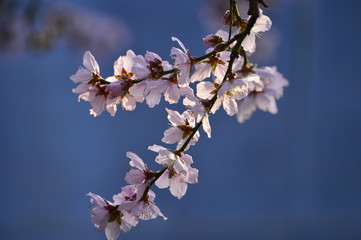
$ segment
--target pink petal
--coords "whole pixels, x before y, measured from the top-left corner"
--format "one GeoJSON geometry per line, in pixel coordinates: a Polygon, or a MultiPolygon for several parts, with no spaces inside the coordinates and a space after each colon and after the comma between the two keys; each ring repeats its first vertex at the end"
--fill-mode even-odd
{"type": "Polygon", "coordinates": [[[179,199],[184,196],[187,190],[187,183],[182,180],[181,181],[181,177],[177,175],[175,175],[171,178],[170,183],[170,190],[171,194],[179,199]]]}
{"type": "Polygon", "coordinates": [[[170,171],[167,169],[157,180],[155,183],[156,186],[161,189],[169,187],[170,179],[169,180],[169,175],[170,171]]]}

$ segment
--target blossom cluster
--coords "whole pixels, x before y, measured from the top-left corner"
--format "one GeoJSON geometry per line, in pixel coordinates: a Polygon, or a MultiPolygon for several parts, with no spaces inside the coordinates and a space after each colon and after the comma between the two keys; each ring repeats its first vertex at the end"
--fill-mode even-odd
{"type": "Polygon", "coordinates": [[[253,15],[247,19],[241,19],[234,4],[231,13],[227,12],[223,20],[226,25],[231,25],[229,32],[220,30],[203,38],[204,45],[209,47],[201,57],[194,57],[178,38],[171,37],[179,46],[171,48],[170,55],[172,62],[165,61],[155,52],[146,52],[144,56],[135,54],[132,50],[128,50],[124,56],[120,56],[114,63],[114,75],[105,78],[101,77],[99,65],[89,50],[83,56],[83,67],[70,77],[73,82],[79,84],[73,91],[83,100],[88,101],[91,105],[90,115],[98,116],[106,110],[114,117],[120,104],[123,110],[134,111],[137,103],[146,103],[151,109],[159,104],[162,98],[170,104],[183,103],[185,110],[180,112],[166,108],[170,127],[164,131],[162,141],[166,144],[176,144],[176,150],[157,145],[148,146],[148,149],[158,154],[154,161],[162,167],[160,171],[149,170],[147,166],[137,154],[128,151],[126,155],[130,160],[131,169],[125,176],[126,185],[121,192],[113,196],[113,203],[93,193],[88,194],[93,204],[91,211],[92,221],[96,230],[104,231],[108,240],[116,239],[121,231],[127,232],[141,220],[149,220],[160,216],[167,219],[155,203],[155,194],[150,188],[154,185],[161,189],[169,188],[171,194],[179,199],[185,195],[189,184],[198,183],[198,170],[192,167],[193,158],[185,152],[199,140],[201,124],[207,136],[211,137],[210,115],[215,113],[222,107],[229,116],[236,116],[240,124],[249,119],[255,110],[259,109],[274,114],[278,112],[276,102],[283,94],[283,89],[289,82],[277,71],[276,67],[260,67],[249,62],[248,58],[256,51],[256,39],[261,33],[269,30],[272,22],[260,9],[256,9],[256,19],[252,22],[253,15]]]}

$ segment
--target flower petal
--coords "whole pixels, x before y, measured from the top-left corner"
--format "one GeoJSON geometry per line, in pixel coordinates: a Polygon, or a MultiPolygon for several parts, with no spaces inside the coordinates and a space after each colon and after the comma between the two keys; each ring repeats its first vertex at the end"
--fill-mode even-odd
{"type": "Polygon", "coordinates": [[[167,169],[157,180],[155,183],[156,186],[161,189],[169,187],[170,179],[169,180],[169,175],[170,171],[167,169]]]}
{"type": "Polygon", "coordinates": [[[132,160],[129,162],[130,166],[135,167],[139,169],[145,171],[143,170],[147,170],[147,168],[142,159],[136,154],[132,152],[128,152],[127,151],[126,156],[132,160]]]}
{"type": "Polygon", "coordinates": [[[179,199],[181,199],[185,194],[187,190],[188,185],[187,184],[184,180],[181,179],[181,176],[175,175],[171,178],[170,183],[170,190],[171,194],[179,199]]]}

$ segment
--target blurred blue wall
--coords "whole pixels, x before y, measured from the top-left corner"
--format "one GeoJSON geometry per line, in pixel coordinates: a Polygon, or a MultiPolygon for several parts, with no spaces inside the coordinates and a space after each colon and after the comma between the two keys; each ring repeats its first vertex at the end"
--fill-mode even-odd
{"type": "MultiPolygon", "coordinates": [[[[208,139],[202,131],[199,143],[189,151],[195,162],[194,166],[200,170],[199,184],[189,186],[186,196],[179,201],[166,190],[156,189],[158,206],[169,219],[165,221],[158,219],[147,222],[143,221],[128,233],[123,235],[122,239],[227,239],[275,239],[280,240],[361,239],[361,115],[360,78],[361,60],[360,1],[295,0],[282,2],[277,9],[264,10],[265,14],[270,13],[274,28],[278,29],[280,41],[276,55],[263,64],[276,65],[291,83],[279,103],[279,114],[273,116],[259,111],[245,124],[239,125],[236,120],[221,112],[211,117],[212,139],[208,139]]],[[[133,150],[153,167],[154,154],[146,150],[149,145],[161,143],[162,134],[168,124],[164,107],[170,107],[164,102],[152,110],[140,104],[134,112],[119,111],[114,118],[105,113],[96,119],[88,114],[89,104],[85,102],[78,103],[76,95],[70,92],[76,86],[68,79],[82,62],[82,53],[61,45],[51,52],[40,54],[31,53],[13,56],[0,52],[0,76],[3,88],[0,97],[1,108],[0,195],[0,239],[8,240],[23,239],[51,240],[64,239],[105,239],[104,234],[93,231],[89,213],[89,199],[84,195],[90,191],[110,199],[125,183],[123,179],[129,168],[125,153],[133,150]]],[[[146,50],[154,51],[167,60],[172,45],[171,36],[179,37],[194,55],[201,55],[205,49],[200,39],[209,33],[200,23],[201,9],[207,1],[100,1],[78,0],[73,2],[92,10],[120,17],[134,33],[129,47],[139,54],[144,54],[146,50]]],[[[104,76],[112,74],[112,64],[117,57],[125,53],[126,49],[108,55],[96,56],[104,76]]]]}

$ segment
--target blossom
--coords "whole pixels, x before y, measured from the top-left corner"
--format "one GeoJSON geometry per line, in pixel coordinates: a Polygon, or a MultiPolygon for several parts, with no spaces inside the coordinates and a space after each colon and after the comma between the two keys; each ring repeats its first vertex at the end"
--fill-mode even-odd
{"type": "Polygon", "coordinates": [[[157,145],[153,145],[148,148],[150,150],[159,153],[155,161],[167,168],[165,170],[155,183],[157,187],[161,188],[165,188],[169,187],[171,194],[179,199],[185,195],[189,183],[193,184],[198,182],[198,170],[194,168],[190,167],[190,165],[193,161],[191,155],[185,154],[181,157],[177,155],[163,147],[157,145]]]}
{"type": "Polygon", "coordinates": [[[263,89],[255,89],[245,98],[238,102],[238,113],[237,118],[238,122],[242,123],[251,117],[252,113],[258,108],[265,112],[269,112],[272,114],[276,114],[278,111],[276,102],[279,98],[283,96],[283,88],[288,86],[288,81],[278,72],[276,67],[264,67],[262,68],[254,68],[254,70],[260,78],[263,85],[263,89]]]}
{"type": "Polygon", "coordinates": [[[178,42],[182,49],[177,48],[173,47],[171,50],[171,55],[175,56],[175,61],[174,65],[179,71],[179,75],[178,84],[180,87],[184,87],[189,85],[190,81],[189,75],[190,75],[192,64],[192,62],[190,58],[190,54],[188,50],[186,49],[184,45],[178,38],[172,37],[172,40],[178,42]]]}
{"type": "Polygon", "coordinates": [[[70,79],[75,83],[80,83],[80,85],[75,89],[73,89],[73,92],[78,93],[82,93],[84,92],[91,87],[90,81],[96,81],[99,79],[100,75],[100,71],[99,66],[93,55],[92,55],[90,51],[86,51],[83,56],[83,64],[85,68],[80,68],[74,75],[70,76],[70,79]]]}
{"type": "Polygon", "coordinates": [[[109,113],[114,116],[116,109],[116,100],[108,99],[109,92],[106,89],[107,85],[103,82],[106,81],[100,76],[100,72],[99,65],[90,51],[86,51],[83,57],[83,64],[85,67],[78,70],[74,75],[70,76],[70,79],[75,83],[81,83],[74,90],[73,88],[73,93],[79,94],[78,101],[83,100],[88,101],[91,105],[90,114],[96,117],[104,111],[105,107],[109,113]]]}
{"type": "MultiPolygon", "coordinates": [[[[204,38],[203,39],[203,43],[207,46],[215,46],[220,43],[228,41],[229,36],[228,32],[225,31],[221,29],[214,34],[209,35],[204,38]]],[[[231,48],[235,45],[235,42],[229,45],[231,48]]],[[[233,38],[235,34],[233,33],[231,36],[231,38],[233,38]]]]}
{"type": "Polygon", "coordinates": [[[128,50],[126,56],[120,56],[114,63],[114,76],[110,77],[106,79],[109,83],[106,88],[106,91],[109,92],[108,99],[115,99],[116,104],[122,104],[123,109],[130,111],[134,110],[136,106],[136,102],[143,102],[144,97],[134,97],[130,92],[136,82],[134,82],[135,78],[134,73],[131,72],[134,64],[135,53],[131,50],[128,50]]]}
{"type": "Polygon", "coordinates": [[[108,240],[115,240],[119,235],[121,231],[127,232],[133,227],[137,225],[138,219],[127,212],[118,211],[116,205],[104,199],[98,195],[92,193],[88,193],[87,196],[91,197],[91,203],[96,205],[91,208],[92,221],[96,230],[99,231],[105,231],[106,236],[108,240]]]}
{"type": "Polygon", "coordinates": [[[151,52],[147,52],[144,57],[139,55],[134,58],[134,66],[131,68],[137,78],[145,80],[137,87],[129,92],[134,96],[139,97],[145,97],[148,106],[152,108],[160,103],[161,95],[164,94],[165,100],[172,104],[179,102],[180,94],[178,84],[178,77],[176,73],[165,74],[165,72],[172,70],[172,66],[166,61],[162,61],[161,57],[155,53],[151,52]]]}
{"type": "MultiPolygon", "coordinates": [[[[163,143],[171,144],[178,143],[177,149],[181,148],[191,134],[195,126],[195,121],[194,114],[189,110],[184,112],[180,115],[177,111],[173,111],[166,108],[168,115],[168,119],[170,122],[172,127],[167,129],[164,133],[164,137],[162,139],[163,143]]],[[[187,150],[190,145],[194,145],[198,141],[199,137],[199,132],[197,131],[194,135],[189,143],[186,148],[187,150]]]]}
{"type": "MultiPolygon", "coordinates": [[[[225,52],[221,52],[195,64],[195,71],[191,77],[190,81],[193,82],[197,81],[201,81],[205,79],[210,77],[212,73],[217,77],[221,79],[223,78],[226,72],[228,66],[228,62],[230,57],[230,52],[226,51],[225,52]]],[[[208,53],[213,49],[210,49],[206,52],[208,53]]]]}
{"type": "Polygon", "coordinates": [[[231,78],[225,81],[222,86],[220,80],[216,77],[215,83],[207,82],[202,82],[197,85],[197,96],[202,99],[206,99],[211,100],[217,93],[217,98],[214,103],[210,112],[215,113],[219,108],[221,104],[227,113],[227,114],[231,116],[237,113],[238,111],[236,100],[239,100],[247,96],[248,92],[248,84],[246,80],[242,78],[231,78]]]}
{"type": "Polygon", "coordinates": [[[268,16],[264,15],[261,9],[259,9],[259,16],[256,21],[250,32],[244,39],[241,45],[245,51],[249,53],[249,54],[253,54],[255,51],[256,47],[255,38],[260,36],[260,32],[264,32],[269,30],[271,28],[272,22],[268,16]]]}
{"type": "Polygon", "coordinates": [[[130,166],[134,167],[137,169],[132,169],[127,173],[125,177],[125,181],[129,184],[142,184],[149,178],[150,174],[147,166],[140,157],[136,154],[131,152],[126,152],[126,156],[132,160],[129,162],[130,166]]]}
{"type": "Polygon", "coordinates": [[[209,101],[204,101],[194,96],[194,94],[193,89],[190,89],[190,90],[184,93],[185,98],[183,100],[183,105],[185,105],[193,114],[197,122],[203,121],[202,122],[202,126],[208,137],[209,138],[211,138],[211,127],[209,122],[209,118],[208,109],[209,101]]]}
{"type": "Polygon", "coordinates": [[[155,205],[154,200],[156,195],[152,190],[148,190],[147,195],[143,196],[144,191],[139,192],[139,189],[136,188],[135,185],[128,185],[122,188],[122,192],[118,194],[113,197],[115,204],[119,205],[118,210],[121,211],[127,211],[133,215],[143,220],[148,220],[156,218],[157,216],[161,216],[164,220],[168,220],[162,213],[159,208],[155,205]]]}
{"type": "Polygon", "coordinates": [[[209,46],[213,46],[211,47],[215,46],[220,43],[224,41],[224,39],[216,34],[210,34],[212,35],[207,35],[203,40],[204,45],[209,46]]]}
{"type": "MultiPolygon", "coordinates": [[[[92,87],[87,90],[79,94],[78,101],[82,100],[87,101],[91,104],[92,108],[89,113],[95,117],[101,114],[104,110],[106,101],[107,101],[106,97],[103,95],[105,94],[104,88],[103,89],[99,89],[92,87]],[[98,94],[99,92],[104,94],[98,94]]],[[[75,90],[72,91],[75,93],[80,93],[75,90]]]]}

